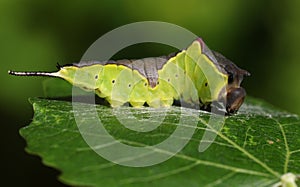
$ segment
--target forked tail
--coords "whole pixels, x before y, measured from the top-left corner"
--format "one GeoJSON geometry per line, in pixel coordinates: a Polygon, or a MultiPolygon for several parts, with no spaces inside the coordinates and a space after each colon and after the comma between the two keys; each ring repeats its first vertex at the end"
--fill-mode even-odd
{"type": "Polygon", "coordinates": [[[57,72],[22,72],[10,71],[9,69],[8,74],[16,76],[41,76],[54,77],[58,77],[58,76],[57,72]]]}

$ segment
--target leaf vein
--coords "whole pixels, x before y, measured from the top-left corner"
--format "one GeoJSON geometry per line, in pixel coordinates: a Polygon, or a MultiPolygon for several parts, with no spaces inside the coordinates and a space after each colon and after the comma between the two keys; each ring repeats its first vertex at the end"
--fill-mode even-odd
{"type": "Polygon", "coordinates": [[[278,124],[282,134],[284,141],[286,152],[285,156],[284,169],[283,173],[287,173],[288,169],[289,160],[290,158],[290,153],[291,155],[287,140],[286,134],[282,125],[279,121],[274,119],[274,122],[275,120],[277,124],[278,124]]]}
{"type": "MultiPolygon", "coordinates": [[[[244,149],[227,137],[222,133],[219,131],[217,131],[210,126],[210,125],[205,122],[202,122],[214,131],[214,133],[215,133],[230,144],[234,146],[235,148],[243,153],[255,162],[261,166],[269,172],[275,176],[279,178],[280,178],[280,174],[272,169],[267,165],[244,149]]],[[[203,119],[199,118],[200,121],[203,121],[201,120],[203,119]]]]}

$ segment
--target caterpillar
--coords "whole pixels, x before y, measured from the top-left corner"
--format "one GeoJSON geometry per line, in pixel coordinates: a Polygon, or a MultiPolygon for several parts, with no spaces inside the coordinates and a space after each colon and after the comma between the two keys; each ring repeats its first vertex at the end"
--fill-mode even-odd
{"type": "Polygon", "coordinates": [[[107,100],[112,107],[117,107],[129,102],[134,107],[140,107],[146,104],[152,107],[162,107],[171,106],[175,100],[182,100],[187,103],[192,104],[199,103],[202,108],[208,108],[213,101],[219,101],[225,103],[227,113],[230,114],[236,113],[242,104],[246,95],[246,91],[240,85],[244,77],[250,75],[250,73],[238,67],[232,62],[219,53],[209,49],[201,38],[197,38],[192,44],[185,49],[167,56],[151,57],[140,59],[134,59],[130,60],[126,59],[114,61],[111,60],[103,62],[95,61],[88,61],[76,63],[59,67],[59,70],[55,72],[23,72],[9,71],[9,75],[22,76],[45,76],[62,78],[75,86],[87,91],[94,91],[96,95],[107,100]]]}

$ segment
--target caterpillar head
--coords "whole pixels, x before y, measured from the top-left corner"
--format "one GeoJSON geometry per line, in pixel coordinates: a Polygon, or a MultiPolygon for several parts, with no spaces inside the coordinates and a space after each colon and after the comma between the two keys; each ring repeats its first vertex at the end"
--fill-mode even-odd
{"type": "Polygon", "coordinates": [[[229,114],[236,113],[240,107],[243,103],[246,95],[246,92],[244,88],[240,86],[242,81],[245,76],[250,76],[250,74],[248,71],[241,69],[238,67],[232,62],[219,53],[214,51],[213,52],[213,53],[217,60],[219,64],[221,69],[228,75],[228,83],[226,87],[226,93],[225,98],[221,98],[226,101],[226,110],[229,114]]]}

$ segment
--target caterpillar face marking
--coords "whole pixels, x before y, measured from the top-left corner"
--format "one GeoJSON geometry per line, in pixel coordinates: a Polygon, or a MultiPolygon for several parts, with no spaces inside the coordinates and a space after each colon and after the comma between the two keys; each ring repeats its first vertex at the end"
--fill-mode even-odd
{"type": "Polygon", "coordinates": [[[210,108],[210,104],[214,101],[218,101],[226,103],[226,109],[227,113],[235,113],[239,109],[243,102],[246,95],[245,90],[240,85],[244,77],[251,74],[239,68],[232,62],[219,53],[211,50],[206,46],[202,39],[198,38],[186,49],[167,56],[143,58],[143,59],[122,60],[101,62],[95,61],[82,62],[64,66],[57,65],[60,71],[54,72],[19,72],[9,71],[9,74],[19,76],[42,76],[59,77],[85,90],[94,90],[98,96],[104,98],[110,103],[112,107],[116,107],[128,102],[134,107],[141,107],[146,103],[151,107],[162,107],[172,105],[174,100],[182,99],[185,102],[192,104],[199,103],[202,108],[210,108]]]}

